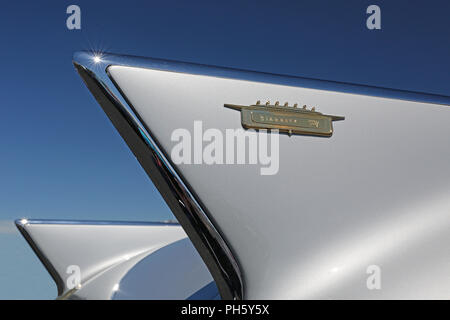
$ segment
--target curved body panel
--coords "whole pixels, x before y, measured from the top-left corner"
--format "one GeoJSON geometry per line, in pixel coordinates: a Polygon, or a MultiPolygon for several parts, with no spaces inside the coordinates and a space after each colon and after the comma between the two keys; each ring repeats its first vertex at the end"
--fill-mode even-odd
{"type": "MultiPolygon", "coordinates": [[[[239,279],[242,295],[235,296],[249,299],[376,298],[388,299],[421,298],[449,298],[450,280],[446,253],[450,247],[448,232],[450,225],[450,147],[450,113],[448,97],[339,84],[249,72],[156,61],[122,57],[106,55],[102,64],[92,67],[82,64],[96,77],[107,75],[122,98],[145,129],[144,134],[154,140],[170,169],[188,188],[229,250],[227,257],[237,264],[235,279],[239,279]],[[223,106],[227,104],[252,105],[256,100],[287,101],[316,106],[324,113],[342,115],[346,120],[335,123],[333,136],[329,138],[279,135],[279,162],[274,174],[262,175],[258,165],[190,164],[176,164],[169,158],[174,147],[173,134],[177,129],[185,129],[195,137],[195,123],[201,120],[202,130],[213,129],[223,132],[241,127],[240,114],[223,106]],[[372,288],[367,281],[374,266],[381,271],[382,286],[372,288]]],[[[226,281],[223,275],[213,272],[215,279],[230,284],[229,292],[239,292],[239,288],[226,281]]],[[[199,141],[203,151],[203,130],[199,141]]],[[[256,136],[257,132],[248,132],[249,137],[256,136]]],[[[83,60],[77,55],[75,61],[83,60]]]]}
{"type": "MultiPolygon", "coordinates": [[[[212,278],[205,265],[180,226],[176,223],[153,223],[74,221],[28,220],[19,220],[15,223],[57,283],[59,299],[186,299],[212,282],[212,278]],[[179,258],[183,258],[183,264],[179,263],[179,258]]],[[[218,295],[211,290],[211,298],[218,295]]]]}

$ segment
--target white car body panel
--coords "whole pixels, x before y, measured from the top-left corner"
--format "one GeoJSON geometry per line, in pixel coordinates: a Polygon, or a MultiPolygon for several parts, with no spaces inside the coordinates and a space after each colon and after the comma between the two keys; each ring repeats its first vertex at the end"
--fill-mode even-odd
{"type": "Polygon", "coordinates": [[[90,52],[79,52],[74,54],[74,64],[81,77],[156,186],[193,243],[213,276],[223,299],[404,299],[408,298],[449,299],[450,278],[448,262],[450,215],[450,147],[450,97],[332,82],[138,57],[104,54],[97,60],[90,52]],[[260,175],[261,165],[177,164],[171,158],[171,150],[178,142],[170,141],[175,129],[186,129],[197,139],[193,131],[194,121],[202,121],[203,130],[212,128],[220,131],[241,128],[241,117],[238,111],[227,108],[223,104],[252,105],[258,100],[313,106],[320,112],[346,117],[344,121],[334,122],[334,134],[329,138],[282,134],[274,136],[279,138],[279,171],[273,175],[260,175]],[[374,267],[378,272],[379,285],[374,289],[371,284],[374,267]]]}
{"type": "Polygon", "coordinates": [[[261,177],[258,166],[238,165],[175,165],[210,212],[210,217],[219,228],[238,261],[243,275],[244,297],[249,299],[372,298],[450,298],[450,275],[448,250],[450,246],[450,108],[442,105],[360,95],[216,77],[112,65],[108,69],[109,74],[168,156],[175,143],[171,141],[171,133],[178,128],[185,128],[193,132],[193,121],[202,120],[204,129],[240,128],[240,113],[223,107],[224,103],[251,104],[257,100],[286,101],[316,106],[321,112],[346,116],[346,120],[335,124],[335,134],[330,138],[280,135],[280,167],[277,175],[261,177]],[[369,290],[366,285],[367,269],[371,265],[381,266],[383,279],[382,290],[369,290]]]}
{"type": "Polygon", "coordinates": [[[89,221],[17,220],[16,225],[33,248],[57,283],[59,299],[94,299],[98,300],[121,299],[185,299],[190,297],[214,280],[179,224],[169,223],[99,222],[89,221]],[[74,281],[75,267],[80,271],[78,280],[74,281]]]}

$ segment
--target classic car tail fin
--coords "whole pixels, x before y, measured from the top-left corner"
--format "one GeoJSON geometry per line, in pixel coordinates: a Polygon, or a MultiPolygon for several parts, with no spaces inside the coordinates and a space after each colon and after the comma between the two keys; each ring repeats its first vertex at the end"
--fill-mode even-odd
{"type": "Polygon", "coordinates": [[[213,281],[210,274],[180,226],[176,223],[167,222],[157,223],[78,221],[30,220],[22,219],[16,221],[16,225],[42,262],[57,284],[59,298],[84,299],[185,299],[213,281]],[[181,257],[185,258],[183,265],[178,262],[181,257]],[[186,276],[185,280],[179,279],[186,276]]]}

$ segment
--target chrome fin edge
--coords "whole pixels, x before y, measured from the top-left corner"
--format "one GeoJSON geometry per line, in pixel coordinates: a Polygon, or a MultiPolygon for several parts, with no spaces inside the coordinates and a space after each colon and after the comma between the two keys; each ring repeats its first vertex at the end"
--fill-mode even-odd
{"type": "Polygon", "coordinates": [[[73,58],[74,65],[84,82],[133,153],[162,196],[189,237],[211,273],[217,285],[220,294],[223,299],[236,300],[243,299],[243,287],[242,278],[238,264],[224,239],[209,218],[205,208],[201,204],[189,186],[174,168],[169,159],[160,148],[158,143],[152,135],[150,130],[144,126],[130,105],[108,75],[107,68],[111,65],[118,65],[135,66],[133,59],[113,55],[103,56],[101,63],[93,63],[92,54],[86,52],[76,52],[73,58]]]}

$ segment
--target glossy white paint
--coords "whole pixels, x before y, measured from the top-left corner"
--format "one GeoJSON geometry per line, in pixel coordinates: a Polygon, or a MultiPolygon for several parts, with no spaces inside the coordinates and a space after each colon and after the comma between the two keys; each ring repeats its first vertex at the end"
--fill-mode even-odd
{"type": "MultiPolygon", "coordinates": [[[[116,300],[131,299],[145,299],[150,300],[173,299],[186,299],[213,281],[211,275],[197,252],[188,238],[185,238],[159,249],[144,259],[143,259],[133,267],[132,272],[128,272],[121,280],[119,288],[112,297],[116,300]]],[[[212,294],[208,299],[215,298],[212,294]]]]}
{"type": "Polygon", "coordinates": [[[22,232],[48,262],[62,280],[61,297],[75,299],[162,299],[166,298],[185,299],[212,281],[212,278],[203,262],[180,226],[175,224],[152,224],[76,222],[66,222],[27,221],[23,223],[19,221],[17,223],[22,232]],[[74,290],[70,287],[73,282],[67,280],[74,275],[69,266],[77,266],[81,272],[80,286],[74,290]],[[185,276],[186,281],[176,281],[169,286],[160,279],[178,279],[185,276]],[[177,259],[184,257],[183,264],[177,259]]]}
{"type": "Polygon", "coordinates": [[[212,220],[218,227],[237,258],[243,274],[245,298],[450,298],[450,196],[450,110],[448,106],[239,80],[120,66],[110,66],[109,73],[168,155],[174,144],[170,139],[171,133],[178,128],[192,129],[194,120],[202,120],[204,128],[240,128],[240,112],[224,108],[223,103],[251,104],[258,100],[285,101],[316,106],[320,112],[345,116],[346,120],[334,124],[334,137],[324,138],[280,135],[280,171],[275,176],[259,176],[259,166],[237,165],[182,165],[177,167],[210,213],[212,220]],[[382,290],[368,290],[366,286],[366,268],[374,263],[382,269],[382,290]]]}

